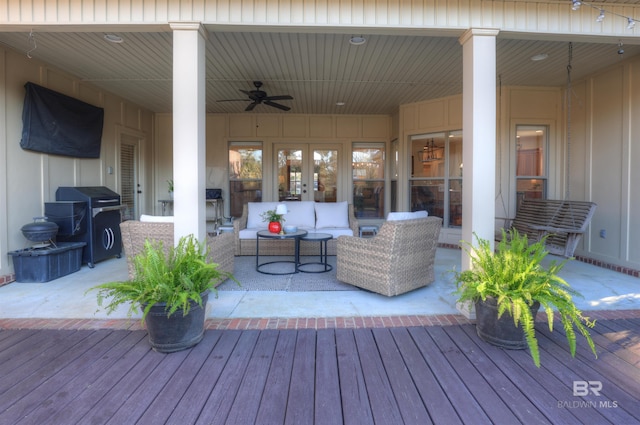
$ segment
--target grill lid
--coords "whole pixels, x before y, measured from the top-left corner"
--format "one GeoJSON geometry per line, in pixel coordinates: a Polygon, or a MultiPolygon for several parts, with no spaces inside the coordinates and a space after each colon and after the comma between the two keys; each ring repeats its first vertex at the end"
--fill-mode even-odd
{"type": "Polygon", "coordinates": [[[56,192],[56,201],[88,201],[91,207],[103,207],[120,205],[120,195],[108,188],[103,186],[88,186],[84,187],[59,187],[56,192]]]}

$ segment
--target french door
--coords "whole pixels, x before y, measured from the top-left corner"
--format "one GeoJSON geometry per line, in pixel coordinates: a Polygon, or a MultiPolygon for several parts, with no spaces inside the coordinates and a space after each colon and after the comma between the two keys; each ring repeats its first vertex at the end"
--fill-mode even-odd
{"type": "Polygon", "coordinates": [[[120,136],[120,187],[121,203],[124,207],[122,211],[122,220],[136,220],[140,215],[140,197],[141,191],[139,179],[139,140],[137,137],[123,133],[120,136]]]}
{"type": "Polygon", "coordinates": [[[309,144],[280,144],[275,146],[275,169],[277,197],[278,201],[302,201],[335,202],[338,198],[339,179],[338,160],[340,148],[335,145],[309,144]]]}

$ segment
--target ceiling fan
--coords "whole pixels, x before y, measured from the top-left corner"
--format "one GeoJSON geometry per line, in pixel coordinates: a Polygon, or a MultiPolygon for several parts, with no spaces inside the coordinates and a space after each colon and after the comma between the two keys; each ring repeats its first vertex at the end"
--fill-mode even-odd
{"type": "Polygon", "coordinates": [[[263,84],[261,81],[254,81],[253,83],[256,89],[249,91],[240,89],[240,91],[249,97],[245,99],[231,99],[217,100],[217,102],[238,101],[252,101],[245,109],[245,111],[251,111],[258,105],[263,103],[266,105],[271,106],[286,111],[290,110],[290,107],[278,103],[272,102],[275,100],[293,100],[293,97],[289,95],[282,95],[268,96],[265,91],[260,90],[263,84]]]}

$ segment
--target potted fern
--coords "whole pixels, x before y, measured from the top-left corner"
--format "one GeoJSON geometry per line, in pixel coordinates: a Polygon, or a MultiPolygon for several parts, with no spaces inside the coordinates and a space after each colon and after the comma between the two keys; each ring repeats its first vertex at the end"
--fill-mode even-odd
{"type": "Polygon", "coordinates": [[[544,245],[546,237],[530,245],[526,234],[521,235],[515,230],[503,231],[502,239],[494,253],[489,241],[476,237],[478,246],[474,247],[469,243],[463,241],[463,247],[471,259],[471,269],[460,272],[454,272],[459,302],[475,302],[477,334],[480,338],[492,344],[511,349],[521,349],[528,348],[536,366],[541,367],[538,344],[535,333],[534,321],[539,307],[546,313],[549,328],[552,332],[555,314],[559,314],[570,348],[571,355],[575,357],[576,343],[576,330],[585,338],[593,353],[597,356],[594,344],[587,328],[595,326],[595,322],[584,316],[573,301],[573,296],[581,296],[558,274],[568,260],[564,260],[559,263],[553,259],[546,268],[542,263],[548,253],[544,245]]]}
{"type": "Polygon", "coordinates": [[[148,332],[150,344],[155,351],[164,352],[173,352],[192,347],[202,340],[204,333],[205,308],[210,292],[216,292],[215,285],[227,278],[235,279],[231,274],[218,269],[218,264],[207,262],[207,249],[205,244],[200,244],[192,234],[181,238],[176,246],[165,249],[161,242],[153,242],[146,240],[143,252],[134,257],[134,278],[129,281],[119,281],[100,284],[89,289],[98,291],[97,297],[98,305],[105,308],[108,315],[122,304],[129,303],[128,316],[142,310],[142,319],[148,332]]]}

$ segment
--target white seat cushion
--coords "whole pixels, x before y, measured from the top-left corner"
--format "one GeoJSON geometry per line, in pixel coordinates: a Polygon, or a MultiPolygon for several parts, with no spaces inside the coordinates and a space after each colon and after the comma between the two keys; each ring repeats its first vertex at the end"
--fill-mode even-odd
{"type": "Polygon", "coordinates": [[[315,203],[315,210],[316,220],[315,227],[316,229],[349,228],[348,205],[347,201],[331,203],[315,203]]]}
{"type": "Polygon", "coordinates": [[[290,201],[284,203],[287,207],[288,211],[284,216],[284,225],[295,226],[301,229],[312,229],[316,226],[315,219],[314,201],[290,201]]]}
{"type": "Polygon", "coordinates": [[[417,211],[415,212],[390,212],[387,217],[387,221],[397,221],[413,219],[422,218],[429,216],[427,211],[417,211]]]}
{"type": "Polygon", "coordinates": [[[239,231],[239,239],[251,239],[255,240],[258,231],[265,230],[264,228],[246,228],[248,229],[243,229],[239,231]]]}
{"type": "Polygon", "coordinates": [[[277,202],[249,202],[247,206],[247,228],[265,229],[268,227],[268,223],[263,220],[262,214],[268,210],[275,210],[277,206],[277,202]]]}
{"type": "Polygon", "coordinates": [[[142,214],[140,217],[140,221],[143,222],[154,222],[173,223],[174,221],[174,217],[172,216],[158,216],[142,214]]]}

